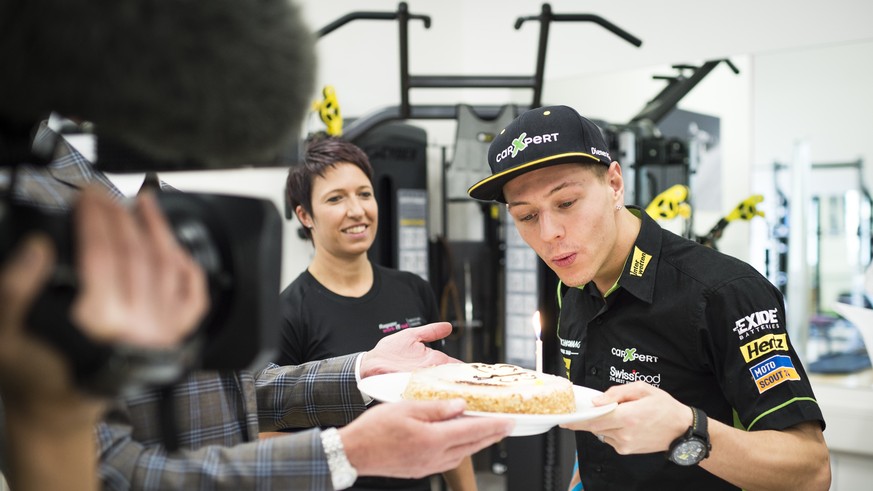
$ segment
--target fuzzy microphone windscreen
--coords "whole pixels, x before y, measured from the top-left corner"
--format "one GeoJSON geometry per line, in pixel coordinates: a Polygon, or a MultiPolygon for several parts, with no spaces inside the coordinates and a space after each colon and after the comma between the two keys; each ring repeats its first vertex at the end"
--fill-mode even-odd
{"type": "Polygon", "coordinates": [[[104,136],[158,161],[195,162],[202,168],[241,167],[270,161],[294,139],[313,96],[315,72],[314,35],[290,0],[3,0],[0,4],[0,60],[4,73],[0,78],[0,115],[10,121],[35,121],[51,112],[92,122],[99,138],[104,136]]]}

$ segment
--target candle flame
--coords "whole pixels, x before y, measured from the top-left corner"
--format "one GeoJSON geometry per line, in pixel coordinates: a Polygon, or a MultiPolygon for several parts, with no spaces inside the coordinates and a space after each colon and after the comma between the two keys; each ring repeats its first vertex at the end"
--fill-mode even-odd
{"type": "Polygon", "coordinates": [[[537,339],[541,339],[541,323],[540,312],[536,311],[532,317],[532,323],[535,334],[537,339]]]}

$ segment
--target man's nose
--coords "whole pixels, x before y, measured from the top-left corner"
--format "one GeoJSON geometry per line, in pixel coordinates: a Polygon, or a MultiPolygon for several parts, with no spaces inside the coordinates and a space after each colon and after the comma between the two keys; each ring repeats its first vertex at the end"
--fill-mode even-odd
{"type": "Polygon", "coordinates": [[[564,233],[564,229],[563,225],[560,221],[555,219],[548,213],[541,213],[540,218],[540,230],[541,240],[548,242],[563,237],[564,233]]]}

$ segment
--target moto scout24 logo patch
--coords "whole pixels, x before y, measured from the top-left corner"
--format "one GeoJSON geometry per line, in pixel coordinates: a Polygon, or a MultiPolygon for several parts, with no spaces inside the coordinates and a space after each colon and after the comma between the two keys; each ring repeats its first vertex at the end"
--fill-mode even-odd
{"type": "Polygon", "coordinates": [[[779,322],[778,317],[778,309],[774,309],[764,310],[752,313],[751,315],[745,316],[735,321],[735,326],[733,330],[738,336],[740,340],[747,338],[762,331],[778,329],[782,327],[779,322]]]}
{"type": "Polygon", "coordinates": [[[775,355],[755,365],[749,369],[759,392],[761,394],[789,380],[800,380],[800,377],[796,370],[790,357],[785,355],[775,355]]]}

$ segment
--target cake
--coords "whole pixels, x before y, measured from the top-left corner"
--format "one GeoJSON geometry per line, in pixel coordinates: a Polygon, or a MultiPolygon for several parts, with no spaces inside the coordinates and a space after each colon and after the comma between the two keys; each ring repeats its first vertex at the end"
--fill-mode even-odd
{"type": "Polygon", "coordinates": [[[403,398],[411,400],[432,400],[461,398],[467,401],[467,410],[475,411],[526,414],[562,414],[575,412],[575,399],[572,383],[567,379],[508,364],[458,363],[452,363],[415,370],[411,373],[409,381],[403,393],[403,398]]]}

